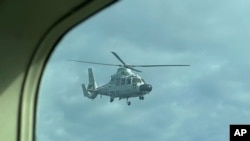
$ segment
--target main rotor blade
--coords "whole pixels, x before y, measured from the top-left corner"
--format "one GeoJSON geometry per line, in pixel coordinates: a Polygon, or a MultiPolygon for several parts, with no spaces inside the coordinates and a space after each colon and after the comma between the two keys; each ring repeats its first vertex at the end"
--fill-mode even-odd
{"type": "Polygon", "coordinates": [[[135,67],[164,67],[177,66],[191,66],[189,65],[130,65],[128,66],[135,67]]]}
{"type": "Polygon", "coordinates": [[[70,61],[78,62],[82,63],[95,64],[102,65],[113,66],[117,66],[121,67],[123,65],[110,64],[101,63],[93,62],[86,61],[74,60],[67,60],[70,61]]]}
{"type": "Polygon", "coordinates": [[[132,67],[127,67],[130,69],[137,72],[143,72],[132,67]]]}
{"type": "Polygon", "coordinates": [[[115,52],[111,52],[123,65],[126,66],[126,64],[115,52]]]}

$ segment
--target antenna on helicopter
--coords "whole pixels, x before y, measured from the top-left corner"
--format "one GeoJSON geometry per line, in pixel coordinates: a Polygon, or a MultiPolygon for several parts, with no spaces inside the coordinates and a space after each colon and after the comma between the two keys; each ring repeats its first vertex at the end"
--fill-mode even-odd
{"type": "Polygon", "coordinates": [[[102,65],[111,66],[115,66],[127,68],[133,70],[137,72],[143,72],[137,69],[134,68],[137,67],[163,67],[178,66],[191,66],[189,65],[129,65],[124,62],[118,55],[118,54],[112,51],[111,53],[122,63],[122,65],[114,64],[99,63],[95,62],[84,61],[76,60],[69,60],[67,61],[71,61],[83,63],[93,64],[102,65]]]}

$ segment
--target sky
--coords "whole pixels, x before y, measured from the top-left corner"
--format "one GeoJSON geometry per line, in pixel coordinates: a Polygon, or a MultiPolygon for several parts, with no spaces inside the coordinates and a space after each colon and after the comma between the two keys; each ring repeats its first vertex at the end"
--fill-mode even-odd
{"type": "Polygon", "coordinates": [[[54,141],[58,140],[65,141],[93,141],[97,140],[108,141],[125,141],[129,140],[158,141],[216,141],[229,140],[229,124],[250,124],[250,81],[249,77],[250,67],[249,55],[250,49],[250,27],[249,8],[250,0],[212,0],[208,1],[194,0],[157,0],[151,1],[139,0],[135,1],[129,0],[123,0],[106,9],[70,30],[58,44],[47,65],[43,75],[39,93],[37,115],[37,141],[54,141]],[[110,52],[115,51],[126,63],[138,65],[143,64],[190,64],[190,67],[140,68],[142,72],[138,74],[143,77],[145,81],[153,86],[152,92],[146,96],[143,101],[136,98],[130,98],[131,106],[126,105],[126,100],[115,99],[113,103],[109,103],[109,97],[97,97],[94,101],[82,95],[81,84],[88,84],[88,76],[87,69],[92,67],[98,86],[107,83],[116,71],[116,67],[77,63],[66,61],[70,59],[99,62],[104,63],[121,64],[110,52]]]}

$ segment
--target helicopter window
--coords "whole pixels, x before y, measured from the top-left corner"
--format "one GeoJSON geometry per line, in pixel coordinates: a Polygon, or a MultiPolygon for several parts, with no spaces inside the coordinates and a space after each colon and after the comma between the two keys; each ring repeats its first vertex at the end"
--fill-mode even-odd
{"type": "Polygon", "coordinates": [[[122,78],[121,81],[121,85],[125,85],[125,78],[122,78]]]}
{"type": "Polygon", "coordinates": [[[131,77],[127,78],[127,80],[126,84],[131,84],[131,78],[129,78],[131,77]]]}
{"type": "Polygon", "coordinates": [[[136,83],[136,78],[133,78],[132,81],[132,83],[136,83]]]}
{"type": "Polygon", "coordinates": [[[146,83],[144,79],[142,77],[141,81],[144,83],[146,83]]]}
{"type": "Polygon", "coordinates": [[[135,83],[141,83],[141,80],[138,78],[133,78],[132,82],[135,83]]]}

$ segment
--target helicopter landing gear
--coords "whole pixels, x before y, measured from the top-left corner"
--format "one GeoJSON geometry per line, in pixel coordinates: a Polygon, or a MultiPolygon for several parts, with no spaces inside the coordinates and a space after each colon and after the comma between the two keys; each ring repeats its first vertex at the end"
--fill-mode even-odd
{"type": "Polygon", "coordinates": [[[144,100],[144,97],[143,96],[139,96],[139,100],[144,100]]]}
{"type": "Polygon", "coordinates": [[[110,98],[110,102],[113,102],[114,100],[114,98],[110,98]]]}
{"type": "Polygon", "coordinates": [[[131,105],[131,102],[129,101],[126,103],[129,105],[131,105]]]}
{"type": "Polygon", "coordinates": [[[130,100],[129,102],[127,97],[127,105],[129,105],[130,107],[131,103],[130,100]]]}

